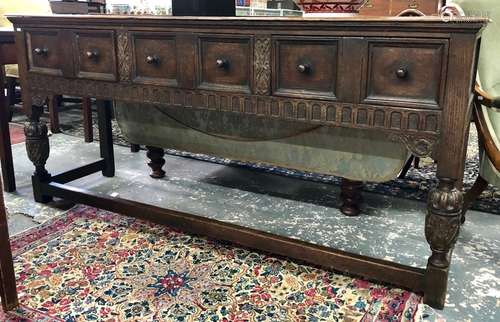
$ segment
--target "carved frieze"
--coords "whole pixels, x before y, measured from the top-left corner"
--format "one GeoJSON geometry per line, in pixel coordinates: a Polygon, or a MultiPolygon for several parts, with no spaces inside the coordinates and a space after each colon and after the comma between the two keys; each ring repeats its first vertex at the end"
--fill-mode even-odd
{"type": "Polygon", "coordinates": [[[161,104],[190,108],[223,111],[280,119],[343,127],[387,130],[391,133],[403,133],[407,135],[392,136],[406,144],[412,152],[419,156],[431,155],[435,145],[435,140],[439,132],[438,126],[441,115],[441,111],[421,109],[408,109],[397,107],[342,103],[329,101],[281,97],[253,95],[242,93],[201,90],[193,90],[126,83],[114,83],[99,81],[79,79],[67,79],[59,77],[30,73],[28,79],[31,90],[37,92],[94,97],[104,99],[112,99],[131,102],[161,104]],[[416,115],[420,121],[413,128],[408,126],[410,119],[416,115]]]}
{"type": "Polygon", "coordinates": [[[132,62],[130,50],[130,40],[128,32],[124,31],[118,31],[117,39],[117,43],[118,53],[117,51],[118,59],[118,68],[120,81],[125,82],[130,81],[131,77],[131,68],[132,62]]]}
{"type": "Polygon", "coordinates": [[[255,93],[259,95],[267,95],[270,93],[271,71],[271,40],[270,36],[258,36],[255,38],[254,49],[254,78],[255,82],[254,85],[255,93]]]}

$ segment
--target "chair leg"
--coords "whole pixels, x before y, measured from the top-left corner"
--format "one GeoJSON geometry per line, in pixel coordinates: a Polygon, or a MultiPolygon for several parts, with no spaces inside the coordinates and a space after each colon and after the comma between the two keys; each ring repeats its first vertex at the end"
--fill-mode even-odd
{"type": "Polygon", "coordinates": [[[420,167],[420,162],[421,158],[417,157],[415,157],[414,164],[414,168],[419,169],[420,167]]]}
{"type": "Polygon", "coordinates": [[[131,144],[130,147],[132,153],[136,153],[140,151],[140,145],[136,144],[131,144]]]}
{"type": "Polygon", "coordinates": [[[400,179],[404,179],[406,176],[414,161],[415,161],[415,163],[417,158],[413,155],[412,154],[405,164],[402,170],[401,171],[400,175],[397,177],[400,179]]]}
{"type": "Polygon", "coordinates": [[[464,204],[462,216],[461,221],[462,224],[465,223],[466,217],[465,219],[466,212],[470,207],[472,204],[481,194],[488,186],[488,182],[482,177],[479,175],[471,189],[465,194],[464,199],[464,204]]]}
{"type": "Polygon", "coordinates": [[[50,96],[49,97],[48,104],[49,114],[50,124],[50,128],[52,133],[59,133],[60,131],[59,121],[58,108],[58,98],[56,95],[52,95],[50,96]]]}
{"type": "Polygon", "coordinates": [[[89,97],[83,97],[82,100],[83,120],[84,132],[84,136],[85,142],[93,142],[93,129],[92,118],[91,101],[89,97]]]}
{"type": "Polygon", "coordinates": [[[342,202],[341,211],[344,215],[349,216],[358,216],[360,213],[360,206],[362,201],[361,190],[363,183],[358,181],[353,181],[343,178],[342,177],[341,190],[341,195],[342,202]]]}

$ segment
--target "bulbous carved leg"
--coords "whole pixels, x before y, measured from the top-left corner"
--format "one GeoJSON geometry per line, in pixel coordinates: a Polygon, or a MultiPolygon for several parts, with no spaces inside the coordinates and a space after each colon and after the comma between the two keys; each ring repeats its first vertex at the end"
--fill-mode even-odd
{"type": "Polygon", "coordinates": [[[156,179],[163,178],[165,175],[165,171],[162,170],[163,165],[165,164],[165,160],[163,157],[165,153],[164,154],[164,149],[150,146],[147,146],[147,157],[151,160],[148,164],[148,165],[152,170],[151,174],[150,175],[151,177],[156,179]]]}
{"type": "Polygon", "coordinates": [[[360,213],[360,206],[362,201],[361,190],[362,186],[362,182],[357,181],[353,181],[343,178],[341,185],[341,196],[342,202],[341,211],[344,215],[349,216],[358,216],[360,213]]]}
{"type": "Polygon", "coordinates": [[[456,188],[456,180],[445,178],[441,178],[437,188],[430,192],[428,199],[428,212],[425,222],[425,235],[431,249],[432,254],[428,260],[426,276],[425,295],[424,301],[428,304],[440,308],[444,307],[447,285],[448,273],[452,251],[459,234],[462,212],[464,201],[464,195],[462,191],[456,188]]]}
{"type": "Polygon", "coordinates": [[[35,171],[32,177],[33,190],[35,201],[39,202],[46,203],[53,199],[48,196],[42,194],[41,183],[50,181],[51,176],[48,172],[45,167],[46,162],[49,156],[50,151],[48,135],[48,129],[45,123],[40,121],[40,117],[43,111],[43,107],[33,107],[29,123],[26,124],[24,130],[26,138],[26,146],[28,158],[30,159],[35,166],[35,171]]]}

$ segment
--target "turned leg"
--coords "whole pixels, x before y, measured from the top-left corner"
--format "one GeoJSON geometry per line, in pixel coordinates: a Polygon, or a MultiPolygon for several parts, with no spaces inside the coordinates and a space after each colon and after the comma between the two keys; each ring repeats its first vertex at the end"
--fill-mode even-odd
{"type": "Polygon", "coordinates": [[[164,149],[150,146],[147,146],[147,156],[150,160],[151,161],[147,164],[152,170],[150,176],[157,179],[159,178],[163,178],[165,175],[165,171],[162,170],[163,165],[165,164],[165,160],[163,157],[165,153],[164,154],[164,149]]]}
{"type": "Polygon", "coordinates": [[[357,181],[353,181],[343,178],[342,177],[341,190],[341,195],[342,202],[341,211],[344,215],[349,216],[358,216],[360,213],[360,206],[362,201],[361,190],[362,186],[362,182],[357,181]]]}
{"type": "Polygon", "coordinates": [[[0,92],[0,157],[1,163],[2,175],[4,182],[4,187],[6,192],[12,192],[16,190],[14,171],[11,143],[9,128],[10,109],[6,99],[3,92],[4,76],[3,69],[0,65],[0,89],[2,89],[2,92],[0,92]]]}
{"type": "Polygon", "coordinates": [[[43,203],[46,203],[52,200],[52,197],[44,195],[42,191],[42,184],[50,181],[51,177],[45,167],[46,162],[49,156],[50,151],[48,135],[47,136],[48,130],[46,123],[40,121],[40,117],[43,112],[43,105],[33,106],[31,112],[29,123],[27,123],[24,130],[26,138],[26,146],[28,158],[30,159],[35,166],[35,171],[32,177],[33,192],[35,201],[43,203]]]}
{"type": "Polygon", "coordinates": [[[442,309],[444,306],[447,287],[448,275],[452,250],[459,234],[461,218],[464,200],[464,193],[456,187],[456,180],[445,178],[440,178],[438,187],[431,191],[428,198],[428,213],[425,220],[425,235],[431,249],[432,254],[428,260],[427,269],[425,277],[425,287],[424,302],[434,307],[442,309]]]}
{"type": "Polygon", "coordinates": [[[467,211],[471,206],[472,204],[481,194],[488,186],[488,182],[482,177],[479,175],[472,188],[465,194],[464,201],[464,206],[461,219],[461,224],[465,223],[466,218],[465,217],[467,211]]]}
{"type": "Polygon", "coordinates": [[[112,130],[111,115],[111,105],[105,101],[99,100],[97,102],[98,118],[99,136],[99,140],[101,156],[105,162],[105,168],[102,172],[103,176],[108,177],[113,177],[115,174],[115,166],[113,144],[112,130]]]}

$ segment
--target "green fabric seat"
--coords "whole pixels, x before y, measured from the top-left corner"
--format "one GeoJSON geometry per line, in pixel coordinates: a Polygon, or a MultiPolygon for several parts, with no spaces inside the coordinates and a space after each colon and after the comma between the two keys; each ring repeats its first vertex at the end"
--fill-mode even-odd
{"type": "MultiPolygon", "coordinates": [[[[493,97],[500,97],[500,1],[496,0],[454,0],[453,2],[459,5],[463,8],[467,15],[486,15],[492,20],[483,32],[481,44],[481,50],[478,67],[478,78],[482,88],[493,97]]],[[[489,159],[484,150],[482,149],[480,159],[480,175],[492,185],[500,186],[500,173],[494,166],[489,159]]],[[[500,111],[490,108],[483,107],[484,114],[491,134],[496,141],[496,145],[500,147],[500,111]]]]}
{"type": "Polygon", "coordinates": [[[274,120],[268,120],[257,117],[212,111],[188,110],[164,106],[144,105],[116,102],[116,118],[123,133],[131,143],[176,149],[228,158],[242,161],[257,162],[278,166],[339,176],[352,180],[376,182],[388,181],[395,178],[401,170],[408,157],[408,152],[405,146],[389,141],[385,134],[373,131],[363,131],[328,127],[274,120]]]}

